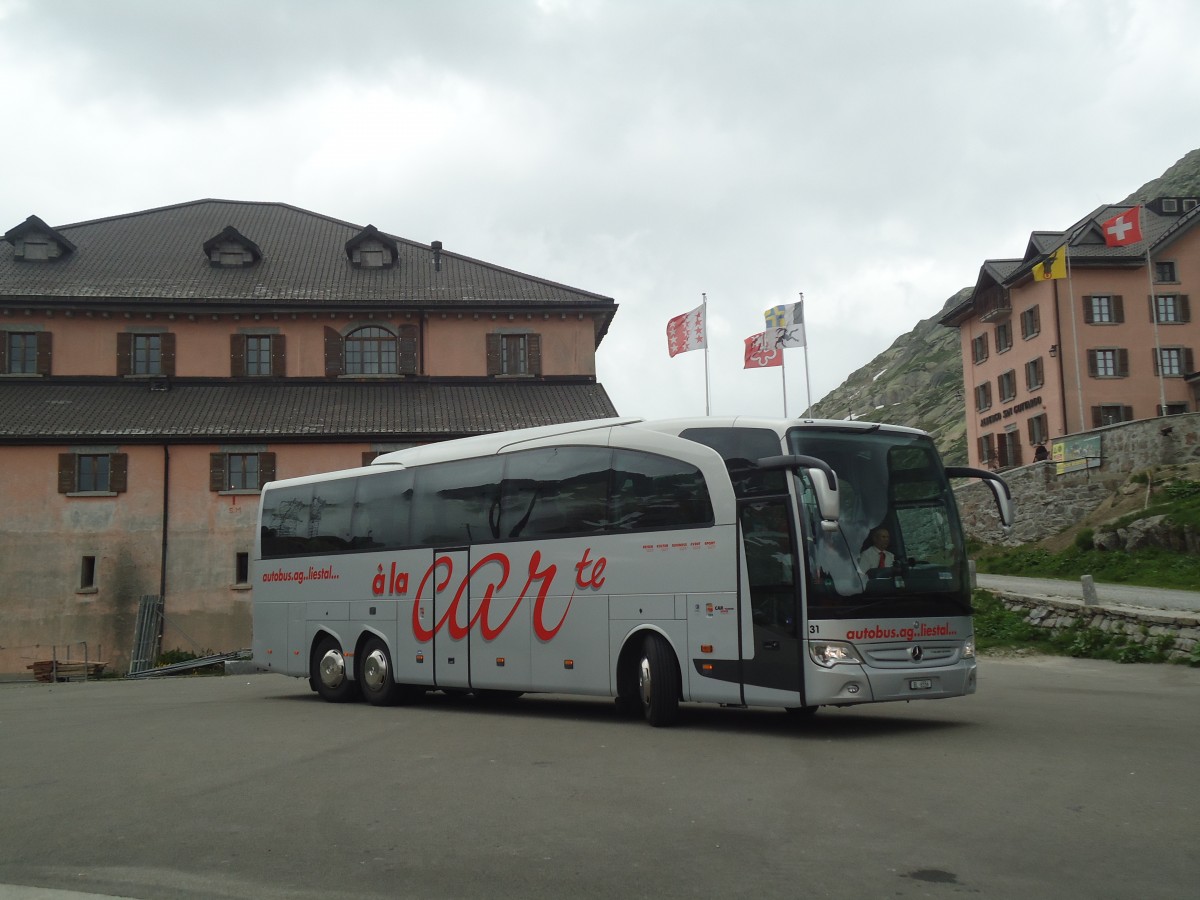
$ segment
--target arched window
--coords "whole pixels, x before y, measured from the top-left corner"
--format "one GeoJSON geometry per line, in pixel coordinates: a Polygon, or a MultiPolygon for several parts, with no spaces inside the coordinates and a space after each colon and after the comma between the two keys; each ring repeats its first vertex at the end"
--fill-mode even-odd
{"type": "Polygon", "coordinates": [[[398,358],[396,337],[385,329],[373,326],[360,328],[348,334],[345,338],[345,372],[349,375],[362,375],[397,374],[398,358]]]}

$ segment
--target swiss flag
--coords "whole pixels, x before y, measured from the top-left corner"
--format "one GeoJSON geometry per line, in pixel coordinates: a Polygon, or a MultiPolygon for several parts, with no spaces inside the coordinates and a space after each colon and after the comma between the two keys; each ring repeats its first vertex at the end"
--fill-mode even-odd
{"type": "Polygon", "coordinates": [[[1143,239],[1140,224],[1140,206],[1136,206],[1102,223],[1102,228],[1107,247],[1119,247],[1139,242],[1143,239]]]}

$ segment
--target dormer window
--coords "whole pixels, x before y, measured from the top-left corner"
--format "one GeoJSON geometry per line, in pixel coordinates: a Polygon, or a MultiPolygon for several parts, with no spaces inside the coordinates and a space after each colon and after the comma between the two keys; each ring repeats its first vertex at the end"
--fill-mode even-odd
{"type": "Polygon", "coordinates": [[[252,265],[262,259],[262,253],[258,245],[243,235],[234,226],[227,226],[222,232],[203,243],[203,250],[211,266],[223,268],[238,268],[252,265]]]}
{"type": "Polygon", "coordinates": [[[57,232],[36,216],[29,216],[26,221],[5,233],[4,238],[14,246],[14,259],[27,262],[51,262],[66,256],[76,249],[75,245],[57,232]]]}
{"type": "Polygon", "coordinates": [[[345,251],[352,265],[360,269],[392,268],[398,261],[398,247],[394,239],[380,232],[373,225],[369,225],[345,244],[345,251]]]}

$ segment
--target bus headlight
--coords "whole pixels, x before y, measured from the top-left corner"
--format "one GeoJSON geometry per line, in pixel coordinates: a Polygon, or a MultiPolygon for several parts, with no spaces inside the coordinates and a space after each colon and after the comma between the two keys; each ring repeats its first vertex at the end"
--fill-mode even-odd
{"type": "Polygon", "coordinates": [[[839,641],[815,641],[809,643],[809,654],[814,662],[824,667],[832,667],[838,664],[847,663],[863,663],[862,658],[850,643],[839,641]]]}
{"type": "Polygon", "coordinates": [[[964,641],[962,652],[962,658],[966,659],[975,657],[976,653],[975,648],[975,643],[973,637],[964,641]]]}

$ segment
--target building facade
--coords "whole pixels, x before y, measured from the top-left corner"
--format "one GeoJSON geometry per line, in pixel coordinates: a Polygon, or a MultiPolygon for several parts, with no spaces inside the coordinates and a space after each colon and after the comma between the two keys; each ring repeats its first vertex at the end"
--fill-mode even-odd
{"type": "Polygon", "coordinates": [[[596,376],[595,355],[617,309],[612,298],[541,279],[393,235],[282,204],[205,200],[52,228],[34,215],[8,231],[0,248],[0,480],[8,508],[0,528],[0,673],[21,672],[31,661],[66,652],[104,659],[118,672],[128,665],[141,598],[162,597],[162,647],[202,654],[250,647],[251,555],[259,486],[272,479],[362,465],[380,452],[467,435],[616,415],[596,376]]]}
{"type": "Polygon", "coordinates": [[[1033,462],[1038,447],[1049,447],[1056,439],[1116,423],[1198,410],[1194,353],[1200,346],[1200,322],[1192,318],[1190,292],[1200,285],[1200,209],[1196,198],[1160,197],[1135,210],[1143,240],[1110,247],[1104,224],[1132,210],[1129,205],[1103,206],[1062,232],[1033,232],[1022,258],[986,260],[971,296],[940,318],[941,324],[959,328],[963,360],[969,458],[972,465],[1001,469],[1033,462]]]}

